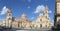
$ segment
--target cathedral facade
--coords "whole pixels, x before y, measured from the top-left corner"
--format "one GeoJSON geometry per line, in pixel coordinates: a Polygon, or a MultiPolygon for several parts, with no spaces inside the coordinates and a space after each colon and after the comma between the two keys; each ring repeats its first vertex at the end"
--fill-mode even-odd
{"type": "Polygon", "coordinates": [[[48,6],[46,6],[44,11],[44,15],[43,13],[40,13],[36,20],[35,24],[34,22],[35,26],[35,27],[40,28],[51,28],[52,26],[52,24],[50,18],[48,14],[48,9],[49,11],[48,6]]]}
{"type": "Polygon", "coordinates": [[[50,18],[48,14],[48,9],[49,11],[48,6],[46,6],[44,12],[44,16],[43,13],[40,13],[36,20],[37,21],[32,21],[27,19],[26,17],[27,17],[25,13],[22,14],[21,18],[16,18],[12,17],[12,14],[11,9],[8,9],[7,13],[6,20],[1,23],[0,26],[4,26],[13,28],[17,28],[28,29],[34,29],[47,28],[51,28],[52,26],[52,24],[50,18]]]}

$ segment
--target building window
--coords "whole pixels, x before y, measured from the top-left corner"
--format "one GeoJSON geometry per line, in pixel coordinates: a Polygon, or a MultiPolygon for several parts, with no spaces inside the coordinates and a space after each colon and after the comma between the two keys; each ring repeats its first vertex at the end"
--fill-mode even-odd
{"type": "Polygon", "coordinates": [[[47,19],[47,16],[46,17],[47,19]]]}
{"type": "Polygon", "coordinates": [[[11,14],[7,14],[10,16],[11,16],[11,14]]]}
{"type": "Polygon", "coordinates": [[[42,21],[42,19],[39,20],[42,21]]]}
{"type": "MultiPolygon", "coordinates": [[[[47,12],[48,11],[44,12],[47,13],[47,12]]],[[[46,8],[46,10],[47,10],[47,9],[46,8]]]]}

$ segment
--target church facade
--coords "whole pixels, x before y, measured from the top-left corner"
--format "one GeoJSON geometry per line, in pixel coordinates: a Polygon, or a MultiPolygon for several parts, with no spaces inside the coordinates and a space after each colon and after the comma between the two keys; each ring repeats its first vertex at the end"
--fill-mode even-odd
{"type": "Polygon", "coordinates": [[[27,19],[26,17],[27,17],[25,13],[22,14],[21,18],[16,18],[12,17],[12,14],[11,9],[8,9],[6,19],[5,21],[1,22],[0,26],[4,26],[13,28],[17,28],[28,29],[36,29],[47,28],[51,28],[52,27],[52,23],[48,14],[49,8],[48,10],[48,6],[46,6],[44,11],[44,15],[43,13],[40,13],[36,20],[37,21],[32,21],[27,19]]]}
{"type": "Polygon", "coordinates": [[[34,24],[36,26],[34,27],[41,28],[51,28],[52,26],[52,24],[50,18],[48,14],[48,9],[49,11],[48,6],[46,6],[44,11],[44,15],[43,13],[40,13],[36,20],[34,24]]]}

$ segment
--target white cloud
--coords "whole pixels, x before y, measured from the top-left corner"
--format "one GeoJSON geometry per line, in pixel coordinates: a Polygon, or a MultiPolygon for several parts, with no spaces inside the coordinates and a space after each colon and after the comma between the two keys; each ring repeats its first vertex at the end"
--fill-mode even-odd
{"type": "Polygon", "coordinates": [[[40,11],[44,11],[45,10],[45,6],[43,5],[38,5],[35,12],[33,13],[39,13],[40,11]]]}
{"type": "MultiPolygon", "coordinates": [[[[34,13],[37,13],[44,12],[45,8],[45,6],[43,5],[38,5],[35,10],[34,13]]],[[[52,12],[49,8],[48,12],[49,11],[48,13],[52,13],[52,12]]]]}
{"type": "Polygon", "coordinates": [[[0,14],[1,15],[2,15],[6,13],[8,9],[7,9],[5,5],[2,9],[2,10],[0,14]]]}

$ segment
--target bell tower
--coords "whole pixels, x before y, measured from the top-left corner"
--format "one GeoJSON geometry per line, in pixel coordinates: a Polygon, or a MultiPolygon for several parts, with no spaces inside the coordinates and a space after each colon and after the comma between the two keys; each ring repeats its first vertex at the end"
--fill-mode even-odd
{"type": "Polygon", "coordinates": [[[12,15],[11,10],[7,8],[8,10],[7,11],[6,22],[6,26],[10,27],[11,25],[12,19],[12,15]]]}
{"type": "Polygon", "coordinates": [[[49,16],[48,14],[48,10],[49,10],[47,5],[46,5],[44,13],[46,18],[50,17],[49,16]]]}
{"type": "Polygon", "coordinates": [[[55,11],[55,12],[54,16],[55,15],[54,21],[54,25],[55,27],[59,27],[60,25],[60,0],[56,0],[55,11]]]}

